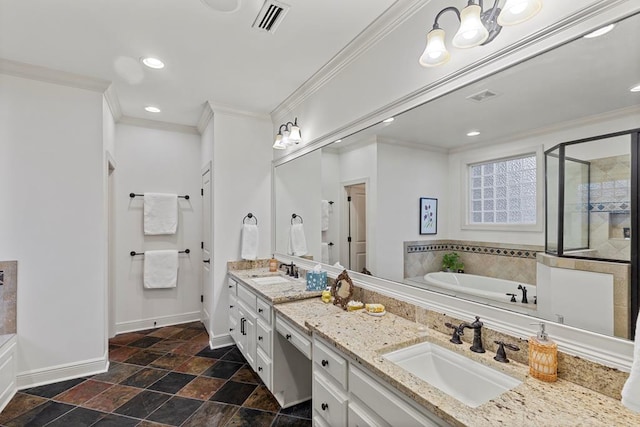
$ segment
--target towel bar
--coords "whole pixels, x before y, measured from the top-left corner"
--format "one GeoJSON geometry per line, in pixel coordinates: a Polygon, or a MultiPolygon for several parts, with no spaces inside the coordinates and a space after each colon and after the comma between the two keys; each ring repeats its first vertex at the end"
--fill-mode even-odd
{"type": "MultiPolygon", "coordinates": [[[[129,193],[129,197],[132,198],[139,197],[141,197],[145,196],[143,194],[129,193]]],[[[187,200],[191,199],[189,195],[186,195],[182,196],[178,195],[178,198],[183,198],[187,200]]]]}
{"type": "Polygon", "coordinates": [[[254,219],[255,221],[255,225],[257,225],[258,221],[256,216],[251,213],[248,213],[243,219],[242,223],[245,224],[245,220],[248,218],[249,219],[254,219]]]}
{"type": "MultiPolygon", "coordinates": [[[[134,251],[131,251],[130,254],[131,257],[138,255],[144,255],[144,252],[139,253],[134,251]]],[[[188,254],[190,253],[190,249],[186,249],[183,251],[179,251],[179,253],[183,253],[188,254]]]]}
{"type": "Polygon", "coordinates": [[[301,216],[294,213],[292,215],[291,222],[292,226],[294,224],[294,220],[297,218],[299,218],[301,225],[303,222],[303,218],[301,216]]]}

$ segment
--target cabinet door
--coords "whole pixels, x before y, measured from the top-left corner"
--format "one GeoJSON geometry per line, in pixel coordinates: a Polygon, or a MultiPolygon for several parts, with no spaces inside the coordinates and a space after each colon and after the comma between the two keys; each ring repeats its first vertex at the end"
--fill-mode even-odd
{"type": "Polygon", "coordinates": [[[246,352],[245,357],[248,363],[252,369],[256,370],[257,335],[256,334],[257,320],[256,316],[254,312],[248,312],[246,317],[244,329],[245,330],[246,346],[246,352]]]}

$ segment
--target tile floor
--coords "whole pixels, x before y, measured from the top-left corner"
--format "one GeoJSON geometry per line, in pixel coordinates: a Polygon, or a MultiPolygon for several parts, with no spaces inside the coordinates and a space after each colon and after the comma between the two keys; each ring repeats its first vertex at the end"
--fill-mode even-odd
{"type": "Polygon", "coordinates": [[[117,426],[159,427],[164,426],[249,426],[254,427],[311,426],[311,405],[310,401],[283,410],[235,346],[209,350],[208,337],[200,321],[186,324],[118,335],[109,341],[110,368],[108,372],[84,378],[70,380],[19,391],[0,415],[0,427],[34,426],[69,427],[94,426],[98,427],[117,426]]]}

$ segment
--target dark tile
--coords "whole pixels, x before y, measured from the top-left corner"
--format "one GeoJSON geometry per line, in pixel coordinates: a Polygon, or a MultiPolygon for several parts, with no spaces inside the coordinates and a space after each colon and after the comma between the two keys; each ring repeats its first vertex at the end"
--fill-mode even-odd
{"type": "Polygon", "coordinates": [[[308,400],[300,403],[290,407],[281,409],[280,414],[288,415],[301,418],[312,419],[312,400],[308,400]]]}
{"type": "Polygon", "coordinates": [[[172,339],[179,340],[187,341],[201,334],[201,331],[196,329],[189,329],[187,328],[180,332],[171,336],[172,339]]]}
{"type": "Polygon", "coordinates": [[[109,360],[112,362],[122,362],[141,350],[139,348],[122,346],[118,346],[118,348],[109,351],[109,360]]]}
{"type": "Polygon", "coordinates": [[[201,375],[211,377],[221,378],[228,379],[234,375],[243,365],[238,363],[233,362],[221,361],[217,361],[217,363],[212,366],[202,373],[201,375]]]}
{"type": "Polygon", "coordinates": [[[128,386],[142,388],[146,388],[168,374],[168,371],[164,370],[149,368],[144,368],[137,372],[120,383],[120,384],[128,386]]]}
{"type": "Polygon", "coordinates": [[[190,357],[185,355],[173,354],[169,353],[157,359],[150,364],[151,366],[164,369],[173,370],[187,361],[190,357]]]}
{"type": "Polygon", "coordinates": [[[137,426],[140,420],[114,414],[109,414],[105,416],[91,427],[132,427],[137,426]]]}
{"type": "Polygon", "coordinates": [[[47,399],[37,396],[22,393],[18,391],[7,405],[0,413],[0,425],[15,418],[47,401],[47,399]]]}
{"type": "Polygon", "coordinates": [[[147,388],[153,390],[160,391],[166,393],[174,394],[176,393],[196,377],[192,375],[175,372],[171,372],[147,388]]]}
{"type": "Polygon", "coordinates": [[[217,363],[215,359],[204,358],[200,357],[190,357],[187,361],[180,366],[174,369],[176,371],[195,375],[199,375],[214,364],[217,363]]]}
{"type": "Polygon", "coordinates": [[[227,352],[221,359],[222,360],[230,361],[235,362],[242,363],[246,363],[246,360],[237,347],[236,347],[227,352]]]}
{"type": "Polygon", "coordinates": [[[111,383],[118,383],[122,381],[141,369],[139,366],[132,365],[120,363],[110,363],[109,370],[105,373],[96,375],[92,377],[93,380],[111,383]]]}
{"type": "Polygon", "coordinates": [[[23,389],[23,393],[34,395],[47,398],[51,398],[79,384],[85,380],[81,378],[79,379],[74,379],[50,384],[31,388],[24,390],[23,389]]]}
{"type": "Polygon", "coordinates": [[[161,341],[148,348],[149,350],[161,352],[166,353],[171,352],[178,347],[184,345],[184,341],[175,340],[171,339],[165,339],[161,341]]]}
{"type": "Polygon", "coordinates": [[[170,427],[169,425],[165,424],[158,423],[150,421],[144,420],[141,422],[135,427],[170,427]]]}
{"type": "Polygon", "coordinates": [[[198,329],[203,331],[206,329],[205,328],[204,324],[200,321],[196,321],[192,322],[180,325],[186,328],[198,329]]]}
{"type": "Polygon", "coordinates": [[[173,397],[147,417],[148,420],[175,426],[179,426],[201,406],[203,402],[198,400],[191,399],[180,397],[173,397]]]}
{"type": "Polygon", "coordinates": [[[60,402],[78,405],[91,399],[113,386],[113,384],[97,381],[90,379],[56,396],[55,400],[60,402]]]}
{"type": "Polygon", "coordinates": [[[115,410],[116,413],[142,419],[148,416],[172,396],[148,390],[144,390],[126,403],[115,410]]]}
{"type": "Polygon", "coordinates": [[[125,359],[125,363],[143,366],[146,366],[162,356],[163,356],[163,353],[153,351],[149,350],[142,350],[126,360],[125,359]]]}
{"type": "Polygon", "coordinates": [[[164,338],[163,339],[171,337],[171,336],[183,331],[184,328],[173,326],[169,326],[167,327],[159,328],[154,330],[148,334],[148,336],[160,338],[164,338]]]}
{"type": "Polygon", "coordinates": [[[235,373],[231,379],[238,382],[244,382],[256,384],[262,384],[262,382],[258,375],[247,365],[245,365],[239,370],[235,373]]]}
{"type": "Polygon", "coordinates": [[[128,345],[132,347],[144,348],[148,348],[162,340],[161,338],[154,337],[150,336],[146,336],[142,338],[129,344],[128,345]]]}
{"type": "Polygon", "coordinates": [[[209,335],[205,332],[201,332],[200,334],[192,338],[187,342],[192,343],[198,343],[206,345],[208,345],[210,340],[209,335]]]}
{"type": "Polygon", "coordinates": [[[142,391],[141,389],[119,385],[114,385],[114,386],[90,400],[82,404],[83,407],[99,410],[105,412],[111,412],[126,403],[142,391]]]}
{"type": "Polygon", "coordinates": [[[200,376],[196,378],[180,390],[177,395],[190,398],[202,400],[207,400],[225,384],[227,380],[223,379],[200,376]]]}
{"type": "Polygon", "coordinates": [[[214,349],[211,349],[207,346],[198,353],[195,355],[201,357],[206,357],[215,359],[219,359],[223,357],[230,349],[230,347],[226,347],[214,349]]]}
{"type": "Polygon", "coordinates": [[[241,407],[225,426],[226,427],[245,427],[266,426],[270,426],[277,414],[241,407]]]}
{"type": "Polygon", "coordinates": [[[251,408],[256,409],[273,412],[278,412],[280,409],[280,405],[272,394],[264,385],[259,385],[261,386],[256,387],[252,394],[246,400],[243,406],[251,408]]]}
{"type": "Polygon", "coordinates": [[[209,400],[238,405],[242,405],[252,393],[257,386],[253,384],[241,383],[231,381],[227,381],[209,400]]]}
{"type": "Polygon", "coordinates": [[[187,341],[189,342],[183,342],[183,344],[171,351],[177,354],[182,354],[192,356],[197,354],[205,349],[210,348],[206,344],[197,342],[187,341]]]}
{"type": "Polygon", "coordinates": [[[120,334],[115,337],[110,339],[109,342],[111,344],[122,345],[126,345],[130,343],[138,340],[144,337],[146,335],[135,332],[120,334]]]}
{"type": "Polygon", "coordinates": [[[79,427],[90,426],[100,419],[104,414],[101,412],[79,407],[76,408],[48,424],[47,427],[79,427]]]}
{"type": "Polygon", "coordinates": [[[202,406],[184,423],[182,427],[200,427],[204,426],[211,427],[223,427],[233,416],[237,410],[236,406],[215,402],[204,402],[202,406]]]}
{"type": "Polygon", "coordinates": [[[312,423],[311,419],[293,417],[285,415],[278,415],[273,423],[270,427],[311,427],[312,423]]]}
{"type": "Polygon", "coordinates": [[[68,412],[74,408],[74,406],[56,402],[50,401],[36,407],[7,423],[6,424],[7,427],[40,426],[42,426],[68,412]]]}

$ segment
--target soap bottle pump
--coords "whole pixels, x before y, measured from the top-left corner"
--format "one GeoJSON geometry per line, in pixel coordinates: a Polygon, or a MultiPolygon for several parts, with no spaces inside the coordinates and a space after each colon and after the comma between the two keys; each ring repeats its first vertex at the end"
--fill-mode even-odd
{"type": "Polygon", "coordinates": [[[546,325],[543,321],[538,323],[532,323],[540,326],[537,336],[529,338],[529,372],[532,377],[548,382],[553,382],[557,380],[557,367],[558,363],[557,354],[557,344],[548,338],[548,335],[545,330],[546,325]]]}

